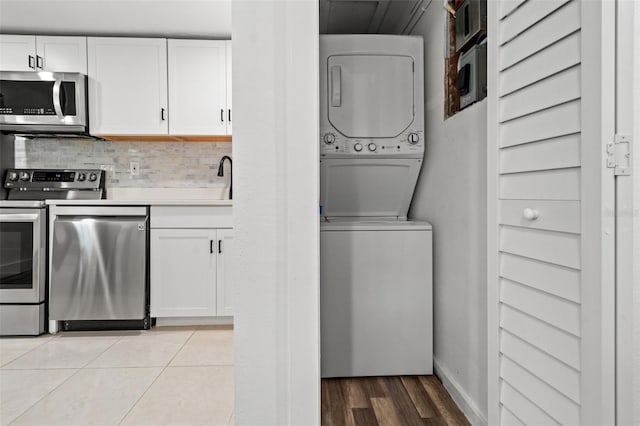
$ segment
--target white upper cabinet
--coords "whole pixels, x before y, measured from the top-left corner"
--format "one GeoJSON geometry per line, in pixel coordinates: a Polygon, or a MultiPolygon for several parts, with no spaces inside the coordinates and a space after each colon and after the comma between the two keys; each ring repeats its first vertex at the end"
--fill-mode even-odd
{"type": "Polygon", "coordinates": [[[36,48],[34,36],[14,35],[0,35],[0,71],[36,71],[36,48]]]}
{"type": "Polygon", "coordinates": [[[96,135],[168,135],[167,78],[167,39],[149,38],[88,37],[88,56],[90,132],[96,135]]]}
{"type": "Polygon", "coordinates": [[[232,43],[230,39],[226,43],[226,93],[227,115],[227,134],[230,135],[232,134],[232,43]]]}
{"type": "Polygon", "coordinates": [[[36,36],[36,51],[37,55],[36,60],[37,65],[41,70],[53,72],[75,72],[87,74],[87,50],[86,37],[48,36],[36,36]]]}
{"type": "Polygon", "coordinates": [[[225,49],[225,41],[209,40],[195,40],[169,39],[168,44],[168,79],[170,112],[169,133],[173,135],[222,135],[227,133],[226,82],[225,49]]]}
{"type": "Polygon", "coordinates": [[[38,71],[87,73],[86,37],[48,36],[18,35],[0,35],[0,71],[38,71]]]}

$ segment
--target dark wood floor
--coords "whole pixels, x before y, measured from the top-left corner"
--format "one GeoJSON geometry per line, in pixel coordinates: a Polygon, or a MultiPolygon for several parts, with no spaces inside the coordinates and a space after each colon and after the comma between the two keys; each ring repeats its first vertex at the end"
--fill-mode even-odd
{"type": "Polygon", "coordinates": [[[322,425],[331,426],[355,425],[360,426],[378,425],[382,426],[441,425],[470,425],[436,376],[395,376],[385,377],[323,379],[321,385],[322,425]]]}

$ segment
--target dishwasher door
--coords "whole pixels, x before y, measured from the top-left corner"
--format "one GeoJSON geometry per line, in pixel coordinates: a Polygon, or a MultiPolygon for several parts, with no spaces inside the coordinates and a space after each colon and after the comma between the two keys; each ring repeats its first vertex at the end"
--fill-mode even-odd
{"type": "Polygon", "coordinates": [[[145,208],[139,208],[143,215],[118,215],[117,207],[112,210],[101,208],[101,215],[66,215],[56,216],[53,222],[50,294],[50,320],[119,320],[144,319],[147,309],[147,266],[148,216],[145,208]]]}

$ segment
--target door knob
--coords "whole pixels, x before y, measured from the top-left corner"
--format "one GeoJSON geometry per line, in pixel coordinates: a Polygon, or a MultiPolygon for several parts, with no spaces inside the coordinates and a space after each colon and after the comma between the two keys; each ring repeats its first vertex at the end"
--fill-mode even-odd
{"type": "Polygon", "coordinates": [[[525,208],[523,211],[523,217],[528,220],[532,220],[530,221],[536,220],[539,216],[539,211],[536,209],[529,208],[525,208]]]}

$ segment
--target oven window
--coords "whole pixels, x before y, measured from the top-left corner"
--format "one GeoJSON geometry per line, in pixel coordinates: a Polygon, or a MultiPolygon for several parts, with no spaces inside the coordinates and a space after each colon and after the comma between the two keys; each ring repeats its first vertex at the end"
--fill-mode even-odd
{"type": "Polygon", "coordinates": [[[24,289],[33,287],[33,267],[34,263],[33,254],[33,224],[20,222],[4,222],[0,224],[0,289],[24,289]]]}

